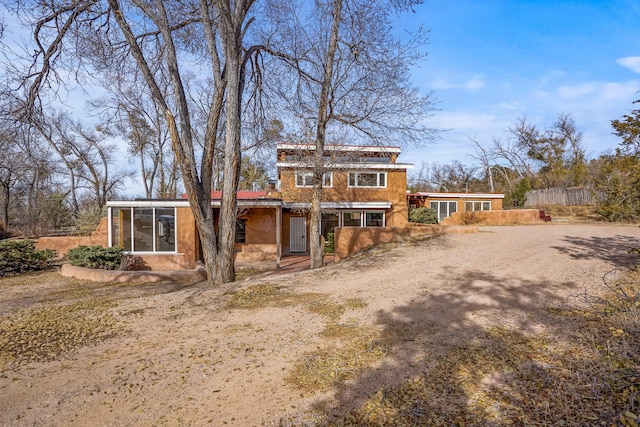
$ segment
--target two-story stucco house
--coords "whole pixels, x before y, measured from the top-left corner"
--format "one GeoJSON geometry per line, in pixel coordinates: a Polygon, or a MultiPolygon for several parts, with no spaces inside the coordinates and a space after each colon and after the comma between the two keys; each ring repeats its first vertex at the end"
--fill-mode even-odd
{"type": "MultiPolygon", "coordinates": [[[[345,145],[327,145],[325,149],[321,227],[321,232],[324,237],[336,227],[350,226],[361,227],[403,226],[407,224],[408,212],[406,197],[407,170],[413,166],[396,162],[400,152],[400,147],[353,146],[345,145]]],[[[283,210],[283,253],[305,252],[308,250],[307,221],[307,212],[310,207],[313,175],[313,162],[314,144],[293,144],[279,143],[277,147],[277,169],[279,186],[283,210]]]]}
{"type": "MultiPolygon", "coordinates": [[[[324,148],[326,153],[321,227],[324,237],[337,226],[368,227],[402,226],[407,225],[406,172],[413,165],[397,163],[400,147],[386,147],[330,145],[324,148]]],[[[238,260],[279,260],[283,255],[307,252],[309,247],[308,220],[312,179],[312,165],[310,161],[315,145],[280,143],[276,145],[278,186],[270,191],[252,192],[242,191],[238,193],[238,218],[236,226],[236,248],[238,260]]],[[[108,246],[119,245],[128,253],[139,255],[151,269],[194,268],[201,257],[200,243],[194,220],[186,199],[175,200],[108,201],[108,246]]],[[[220,205],[221,192],[212,192],[212,208],[216,215],[220,205]]]]}

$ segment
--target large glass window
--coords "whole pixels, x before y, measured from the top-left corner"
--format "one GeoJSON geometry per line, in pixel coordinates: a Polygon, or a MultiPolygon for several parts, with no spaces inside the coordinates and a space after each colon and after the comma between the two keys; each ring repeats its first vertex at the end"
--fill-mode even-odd
{"type": "Polygon", "coordinates": [[[173,208],[155,208],[155,222],[156,226],[155,237],[155,251],[166,252],[171,252],[175,251],[175,212],[173,208]]]}
{"type": "Polygon", "coordinates": [[[386,187],[386,172],[349,172],[349,187],[376,188],[382,188],[386,187]]]}
{"type": "Polygon", "coordinates": [[[442,221],[445,218],[449,216],[453,213],[457,211],[457,201],[430,201],[430,208],[435,210],[438,215],[438,221],[442,221]]]}
{"type": "MultiPolygon", "coordinates": [[[[296,187],[312,187],[313,185],[314,173],[310,171],[296,171],[295,180],[296,178],[296,187]]],[[[323,187],[328,188],[332,187],[332,172],[325,172],[323,175],[323,187]]]]}
{"type": "Polygon", "coordinates": [[[176,234],[175,213],[175,208],[145,208],[116,208],[112,210],[111,244],[121,246],[126,252],[176,252],[175,238],[176,234]]]}

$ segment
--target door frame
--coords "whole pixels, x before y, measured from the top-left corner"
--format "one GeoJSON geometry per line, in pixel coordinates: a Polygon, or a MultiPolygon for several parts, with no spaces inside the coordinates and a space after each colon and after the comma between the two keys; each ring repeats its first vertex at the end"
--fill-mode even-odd
{"type": "Polygon", "coordinates": [[[307,247],[306,243],[307,239],[307,217],[290,217],[290,232],[289,251],[292,253],[303,253],[307,251],[307,247]],[[301,245],[295,245],[294,242],[299,242],[302,240],[301,245]],[[303,232],[302,236],[301,237],[300,232],[303,232]]]}

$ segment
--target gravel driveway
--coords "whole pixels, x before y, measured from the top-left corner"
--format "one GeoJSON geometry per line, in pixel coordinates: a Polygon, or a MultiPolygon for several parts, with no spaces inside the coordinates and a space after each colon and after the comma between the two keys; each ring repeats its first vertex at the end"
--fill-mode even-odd
{"type": "MultiPolygon", "coordinates": [[[[195,284],[93,286],[91,293],[111,300],[110,312],[118,322],[113,336],[98,343],[73,349],[49,361],[6,364],[0,374],[0,426],[45,426],[272,425],[284,419],[302,420],[311,413],[330,413],[360,406],[382,389],[404,382],[431,368],[427,361],[461,343],[470,343],[495,325],[509,330],[561,338],[566,325],[561,324],[549,314],[549,308],[578,307],[586,303],[585,296],[599,293],[604,274],[633,261],[627,250],[640,246],[640,227],[630,226],[548,224],[531,226],[481,227],[477,234],[448,235],[395,246],[387,246],[319,270],[255,279],[216,288],[195,284]],[[312,391],[297,388],[289,378],[298,365],[310,364],[309,355],[328,347],[327,325],[382,332],[395,337],[383,357],[338,386],[312,391]],[[233,291],[272,283],[288,296],[248,309],[228,305],[233,291]],[[315,297],[341,307],[336,318],[319,311],[315,297]]],[[[23,311],[85,298],[70,291],[88,285],[49,275],[46,284],[34,277],[33,284],[9,285],[0,278],[0,316],[7,318],[23,311]],[[50,296],[62,288],[65,299],[50,296]]],[[[348,342],[332,341],[331,347],[348,346],[348,342]]]]}

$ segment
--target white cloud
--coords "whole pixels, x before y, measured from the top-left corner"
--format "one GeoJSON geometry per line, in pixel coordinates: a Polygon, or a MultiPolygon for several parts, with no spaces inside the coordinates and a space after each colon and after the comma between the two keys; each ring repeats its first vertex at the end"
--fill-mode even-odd
{"type": "Polygon", "coordinates": [[[435,90],[460,89],[474,91],[485,87],[486,83],[482,75],[476,75],[462,82],[453,82],[446,80],[435,80],[428,86],[435,90]]]}
{"type": "Polygon", "coordinates": [[[624,67],[629,69],[636,73],[640,74],[640,56],[628,56],[630,57],[625,57],[617,59],[616,62],[624,67]]]}
{"type": "Polygon", "coordinates": [[[563,85],[558,88],[558,94],[561,98],[566,99],[572,99],[579,98],[596,93],[598,89],[598,84],[589,82],[577,85],[563,85]]]}

